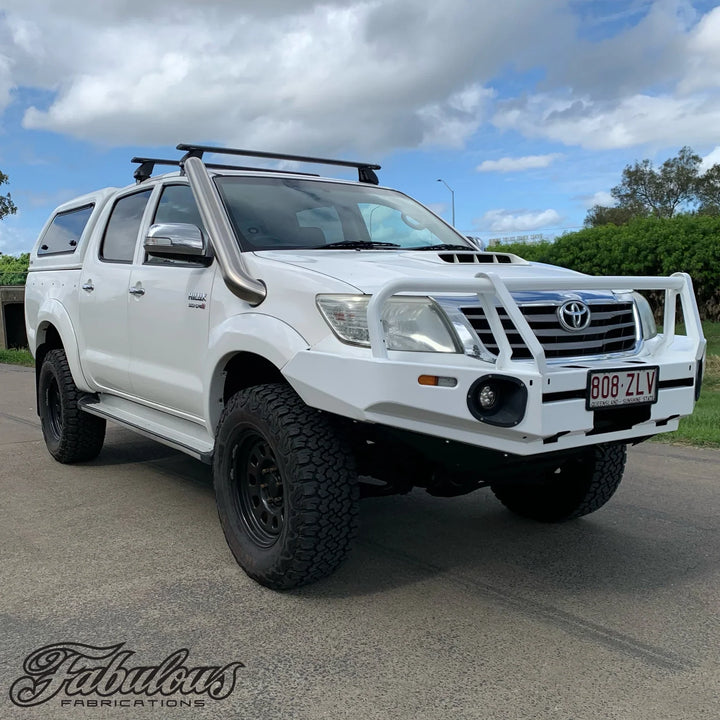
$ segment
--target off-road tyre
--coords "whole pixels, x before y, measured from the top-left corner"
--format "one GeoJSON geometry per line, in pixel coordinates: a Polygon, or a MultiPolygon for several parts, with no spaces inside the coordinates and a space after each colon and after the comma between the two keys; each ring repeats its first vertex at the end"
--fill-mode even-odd
{"type": "Polygon", "coordinates": [[[64,350],[56,349],[47,353],[40,369],[38,381],[38,403],[43,435],[49,452],[60,463],[70,463],[93,460],[100,452],[104,442],[106,423],[104,419],[83,412],[77,404],[82,395],[74,383],[64,350]]]}
{"type": "Polygon", "coordinates": [[[578,456],[559,464],[556,468],[544,471],[540,477],[529,477],[524,479],[493,484],[491,488],[496,497],[511,511],[521,516],[544,522],[563,522],[594,512],[607,503],[618,487],[622,479],[626,460],[626,446],[622,444],[600,444],[589,448],[578,456]]]}
{"type": "Polygon", "coordinates": [[[218,515],[228,544],[238,563],[249,576],[263,585],[276,590],[285,590],[313,582],[332,573],[347,556],[356,533],[359,493],[356,470],[351,451],[325,415],[308,407],[290,387],[282,384],[265,384],[240,391],[229,399],[218,423],[213,472],[218,515]]]}

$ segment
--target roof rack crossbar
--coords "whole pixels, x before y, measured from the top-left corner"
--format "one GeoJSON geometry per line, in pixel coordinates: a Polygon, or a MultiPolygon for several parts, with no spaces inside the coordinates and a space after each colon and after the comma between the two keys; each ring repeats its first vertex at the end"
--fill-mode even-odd
{"type": "Polygon", "coordinates": [[[178,144],[177,149],[187,152],[183,159],[192,156],[202,158],[203,153],[207,152],[211,153],[244,156],[270,159],[294,161],[357,168],[360,182],[368,183],[377,185],[379,181],[374,171],[381,169],[380,165],[369,163],[305,156],[230,148],[226,148],[203,145],[183,144],[178,144]]]}
{"type": "MultiPolygon", "coordinates": [[[[150,178],[154,170],[154,165],[160,165],[178,167],[182,167],[182,160],[152,158],[134,157],[131,160],[132,163],[141,163],[134,173],[134,177],[138,183],[142,182],[150,178]]],[[[282,174],[289,174],[289,171],[246,166],[241,166],[211,163],[206,163],[206,167],[213,169],[238,170],[251,171],[258,171],[282,174]]],[[[318,177],[318,173],[297,172],[292,170],[291,174],[315,177],[318,177]]]]}

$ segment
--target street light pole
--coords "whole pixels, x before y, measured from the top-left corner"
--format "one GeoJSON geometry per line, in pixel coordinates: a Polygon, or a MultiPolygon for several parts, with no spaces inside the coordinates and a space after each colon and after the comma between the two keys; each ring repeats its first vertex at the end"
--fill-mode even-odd
{"type": "Polygon", "coordinates": [[[455,194],[453,189],[442,179],[438,179],[437,181],[443,183],[451,193],[452,209],[452,222],[453,228],[455,225],[455,194]]]}

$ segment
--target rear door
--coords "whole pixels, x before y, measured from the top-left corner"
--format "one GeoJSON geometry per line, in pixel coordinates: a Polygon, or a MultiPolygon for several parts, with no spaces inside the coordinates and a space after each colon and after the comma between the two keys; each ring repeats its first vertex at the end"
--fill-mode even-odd
{"type": "Polygon", "coordinates": [[[125,394],[132,394],[129,375],[129,353],[128,314],[130,281],[135,253],[152,188],[140,191],[130,192],[118,198],[113,205],[101,239],[97,246],[88,248],[81,276],[81,286],[79,290],[79,325],[77,329],[80,345],[83,370],[86,377],[100,389],[125,394]]]}

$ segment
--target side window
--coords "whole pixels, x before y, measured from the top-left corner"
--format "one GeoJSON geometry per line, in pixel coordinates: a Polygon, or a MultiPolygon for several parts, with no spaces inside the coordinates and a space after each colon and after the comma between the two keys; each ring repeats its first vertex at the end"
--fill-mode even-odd
{"type": "Polygon", "coordinates": [[[57,214],[53,219],[44,236],[38,249],[38,255],[44,255],[68,253],[74,253],[93,210],[94,205],[90,204],[82,207],[57,214]]]}
{"type": "Polygon", "coordinates": [[[133,258],[143,214],[152,190],[150,189],[123,197],[116,201],[111,213],[105,232],[100,250],[100,258],[105,261],[127,263],[131,263],[133,258]]]}
{"type": "MultiPolygon", "coordinates": [[[[194,225],[205,231],[193,193],[189,185],[176,185],[164,186],[152,223],[182,223],[194,225]]],[[[183,260],[149,256],[145,254],[144,263],[156,265],[196,265],[191,258],[183,260]]]]}

